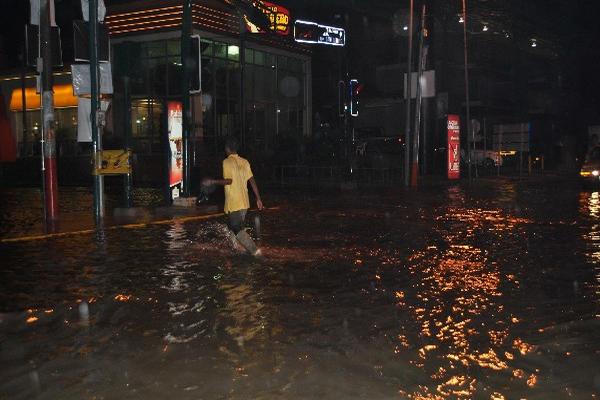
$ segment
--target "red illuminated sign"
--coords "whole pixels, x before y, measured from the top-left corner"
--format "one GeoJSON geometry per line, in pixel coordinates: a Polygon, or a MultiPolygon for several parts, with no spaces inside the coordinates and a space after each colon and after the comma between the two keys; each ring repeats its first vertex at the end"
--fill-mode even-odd
{"type": "Polygon", "coordinates": [[[171,198],[173,199],[178,197],[183,189],[183,183],[182,136],[182,102],[171,101],[167,103],[168,121],[168,134],[170,155],[169,176],[171,198]]]}
{"type": "Polygon", "coordinates": [[[448,115],[447,123],[448,139],[448,160],[447,171],[448,179],[454,180],[460,178],[460,120],[458,115],[448,115]]]}
{"type": "MultiPolygon", "coordinates": [[[[289,33],[290,14],[288,9],[282,6],[265,1],[258,0],[255,4],[260,10],[268,16],[271,24],[270,29],[280,35],[288,35],[289,33]]],[[[245,18],[246,25],[249,32],[254,33],[264,33],[266,32],[245,18]]]]}

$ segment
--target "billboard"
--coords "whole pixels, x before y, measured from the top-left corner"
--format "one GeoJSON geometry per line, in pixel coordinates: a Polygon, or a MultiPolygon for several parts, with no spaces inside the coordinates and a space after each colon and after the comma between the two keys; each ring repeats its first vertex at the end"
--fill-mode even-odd
{"type": "Polygon", "coordinates": [[[447,118],[448,146],[448,158],[447,173],[448,179],[455,180],[460,178],[460,120],[458,115],[451,115],[449,114],[447,118]]]}
{"type": "Polygon", "coordinates": [[[167,104],[167,117],[169,148],[169,182],[171,199],[178,198],[183,188],[183,166],[182,151],[183,147],[182,136],[182,103],[177,101],[169,101],[167,104]]]}
{"type": "MultiPolygon", "coordinates": [[[[254,5],[257,7],[268,17],[270,24],[270,30],[280,35],[288,35],[290,30],[290,13],[288,9],[280,5],[262,0],[258,0],[260,1],[254,5]]],[[[255,24],[246,16],[244,16],[247,31],[253,33],[265,33],[266,31],[255,24]]]]}
{"type": "Polygon", "coordinates": [[[345,30],[341,28],[318,24],[316,22],[308,21],[296,20],[294,24],[294,38],[296,42],[304,43],[329,45],[338,46],[345,46],[345,30]]]}

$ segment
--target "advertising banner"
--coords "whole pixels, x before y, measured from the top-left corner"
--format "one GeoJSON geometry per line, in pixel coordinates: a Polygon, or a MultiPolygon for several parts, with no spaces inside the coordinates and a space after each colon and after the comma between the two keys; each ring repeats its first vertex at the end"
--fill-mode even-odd
{"type": "MultiPolygon", "coordinates": [[[[254,3],[254,7],[256,7],[268,17],[270,24],[270,30],[275,32],[280,35],[288,35],[290,30],[290,13],[288,9],[280,5],[262,0],[254,3]]],[[[266,31],[262,29],[250,20],[249,16],[244,16],[247,31],[253,33],[265,33],[266,31]]]]}
{"type": "Polygon", "coordinates": [[[169,179],[171,198],[172,199],[178,198],[183,188],[183,167],[182,150],[183,146],[182,139],[182,102],[171,101],[167,103],[169,151],[170,152],[169,179]]]}
{"type": "Polygon", "coordinates": [[[458,115],[448,115],[447,120],[448,142],[448,162],[447,171],[448,179],[454,180],[460,178],[460,120],[458,115]]]}

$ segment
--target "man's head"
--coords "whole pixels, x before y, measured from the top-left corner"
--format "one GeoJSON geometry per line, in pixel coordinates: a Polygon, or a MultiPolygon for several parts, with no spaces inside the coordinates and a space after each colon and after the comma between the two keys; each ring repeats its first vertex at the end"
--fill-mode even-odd
{"type": "Polygon", "coordinates": [[[239,148],[239,143],[236,137],[231,136],[229,137],[228,137],[225,143],[225,151],[227,155],[237,153],[239,148]]]}

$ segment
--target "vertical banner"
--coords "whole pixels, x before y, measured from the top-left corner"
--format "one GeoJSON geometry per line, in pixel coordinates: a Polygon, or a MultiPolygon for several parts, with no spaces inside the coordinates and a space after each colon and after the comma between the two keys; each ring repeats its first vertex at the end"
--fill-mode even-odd
{"type": "Polygon", "coordinates": [[[182,157],[183,153],[182,126],[182,102],[171,101],[167,103],[169,153],[170,151],[169,164],[169,179],[171,198],[172,199],[178,198],[183,188],[183,161],[182,157]]]}
{"type": "Polygon", "coordinates": [[[458,115],[448,115],[447,120],[448,144],[448,160],[447,171],[448,179],[455,180],[460,178],[460,120],[458,115]]]}

